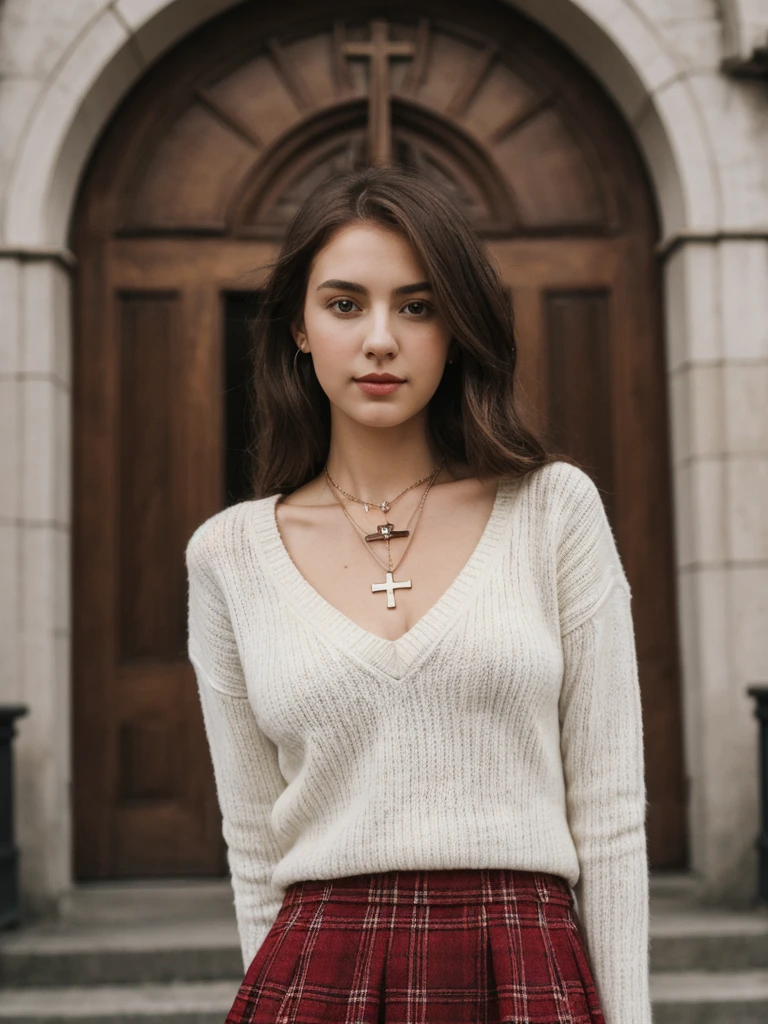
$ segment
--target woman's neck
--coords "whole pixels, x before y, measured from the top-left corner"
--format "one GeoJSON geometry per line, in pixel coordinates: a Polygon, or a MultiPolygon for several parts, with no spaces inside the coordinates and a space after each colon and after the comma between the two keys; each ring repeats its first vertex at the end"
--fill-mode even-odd
{"type": "Polygon", "coordinates": [[[442,459],[429,445],[424,422],[410,422],[389,428],[378,428],[352,423],[332,426],[330,447],[327,465],[330,476],[341,488],[362,499],[377,502],[392,498],[398,493],[418,480],[429,475],[442,459]]]}

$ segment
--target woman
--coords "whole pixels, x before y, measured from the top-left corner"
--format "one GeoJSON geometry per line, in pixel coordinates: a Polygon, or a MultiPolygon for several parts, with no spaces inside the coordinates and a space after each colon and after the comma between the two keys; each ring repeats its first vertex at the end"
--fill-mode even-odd
{"type": "Polygon", "coordinates": [[[460,208],[428,182],[401,170],[377,168],[337,178],[313,192],[295,217],[267,282],[254,330],[257,431],[255,499],[238,504],[205,521],[189,541],[189,654],[195,668],[215,772],[246,972],[226,1022],[591,1022],[649,1024],[647,865],[641,712],[629,588],[597,487],[578,466],[545,450],[517,418],[512,398],[516,349],[511,310],[503,285],[460,208]]]}

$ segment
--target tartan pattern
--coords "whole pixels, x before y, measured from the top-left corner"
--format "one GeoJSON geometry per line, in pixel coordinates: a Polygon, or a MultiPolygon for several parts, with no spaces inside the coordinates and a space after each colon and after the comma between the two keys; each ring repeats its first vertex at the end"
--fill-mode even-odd
{"type": "Polygon", "coordinates": [[[436,869],[368,873],[339,879],[299,881],[288,887],[276,919],[246,973],[224,1024],[457,1024],[605,1024],[569,885],[558,875],[509,869],[436,869]]]}

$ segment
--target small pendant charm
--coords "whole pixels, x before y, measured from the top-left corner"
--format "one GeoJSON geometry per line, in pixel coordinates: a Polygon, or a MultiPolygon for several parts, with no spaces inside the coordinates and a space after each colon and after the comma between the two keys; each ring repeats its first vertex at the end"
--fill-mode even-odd
{"type": "Polygon", "coordinates": [[[386,572],[386,583],[372,583],[372,593],[387,591],[387,607],[391,609],[396,607],[395,600],[395,590],[412,587],[411,579],[402,581],[393,581],[393,572],[386,572]]]}
{"type": "Polygon", "coordinates": [[[366,502],[364,505],[364,510],[367,514],[369,510],[369,506],[366,502]]]}
{"type": "Polygon", "coordinates": [[[393,524],[388,522],[377,526],[377,533],[365,535],[365,540],[369,542],[409,536],[409,530],[396,530],[393,524]]]}
{"type": "Polygon", "coordinates": [[[380,506],[381,510],[385,513],[389,511],[390,506],[388,502],[384,501],[380,506]]]}

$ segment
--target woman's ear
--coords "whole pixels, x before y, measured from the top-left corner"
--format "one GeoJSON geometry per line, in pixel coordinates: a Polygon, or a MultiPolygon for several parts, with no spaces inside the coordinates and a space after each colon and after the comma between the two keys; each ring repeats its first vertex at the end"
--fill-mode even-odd
{"type": "Polygon", "coordinates": [[[296,324],[291,325],[291,331],[296,344],[302,351],[306,352],[308,351],[306,335],[304,329],[303,319],[296,324]]]}

